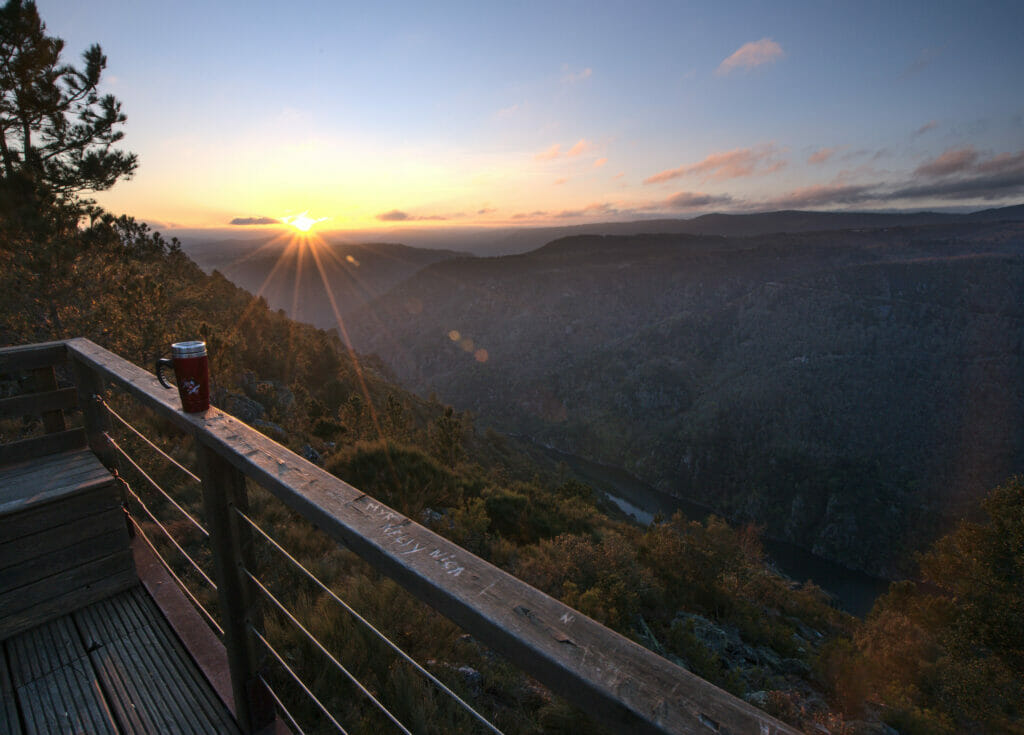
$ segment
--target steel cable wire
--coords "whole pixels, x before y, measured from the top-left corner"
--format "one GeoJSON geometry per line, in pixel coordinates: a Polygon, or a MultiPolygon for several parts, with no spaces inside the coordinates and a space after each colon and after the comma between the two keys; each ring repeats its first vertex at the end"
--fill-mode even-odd
{"type": "Polygon", "coordinates": [[[185,474],[196,483],[201,483],[201,479],[183,465],[177,461],[149,439],[118,413],[98,394],[94,394],[93,397],[96,402],[101,405],[113,416],[148,445],[185,474]]]}
{"type": "Polygon", "coordinates": [[[156,548],[138,522],[130,515],[130,514],[126,514],[128,518],[141,537],[163,566],[193,603],[206,617],[222,638],[224,635],[224,630],[210,612],[205,608],[174,571],[156,548]]]}
{"type": "Polygon", "coordinates": [[[250,625],[248,629],[255,637],[259,639],[271,654],[282,666],[297,684],[318,707],[337,729],[343,735],[348,735],[347,732],[324,705],[286,662],[283,658],[257,629],[250,625]]]}
{"type": "Polygon", "coordinates": [[[342,664],[295,616],[286,606],[282,603],[253,575],[251,571],[242,567],[249,578],[274,605],[334,664],[336,668],[356,686],[374,705],[406,735],[413,735],[376,697],[363,683],[342,664]]]}
{"type": "Polygon", "coordinates": [[[505,735],[457,694],[367,620],[304,566],[247,515],[236,507],[235,512],[291,562],[308,578],[405,661],[412,666],[438,688],[459,704],[466,712],[496,735],[505,735]]]}
{"type": "Polygon", "coordinates": [[[129,462],[131,466],[145,478],[150,484],[155,489],[196,527],[205,537],[209,537],[209,532],[186,510],[177,502],[144,470],[137,464],[134,460],[108,433],[104,432],[104,436],[114,449],[129,462]]]}

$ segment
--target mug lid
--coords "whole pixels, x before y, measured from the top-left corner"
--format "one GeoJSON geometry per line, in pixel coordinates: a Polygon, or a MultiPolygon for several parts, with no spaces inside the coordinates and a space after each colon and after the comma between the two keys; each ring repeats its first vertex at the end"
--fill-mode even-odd
{"type": "Polygon", "coordinates": [[[185,341],[172,344],[172,357],[183,358],[190,357],[194,357],[206,355],[206,343],[203,341],[194,340],[192,341],[185,341]]]}

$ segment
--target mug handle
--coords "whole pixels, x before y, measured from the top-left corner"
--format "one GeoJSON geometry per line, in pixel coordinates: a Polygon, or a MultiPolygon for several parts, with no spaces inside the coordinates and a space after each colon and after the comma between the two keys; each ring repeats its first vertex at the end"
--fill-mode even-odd
{"type": "Polygon", "coordinates": [[[173,388],[173,386],[168,384],[165,380],[163,373],[164,368],[171,368],[173,371],[173,360],[166,358],[158,358],[156,361],[156,368],[155,370],[158,380],[163,387],[169,389],[173,388]]]}

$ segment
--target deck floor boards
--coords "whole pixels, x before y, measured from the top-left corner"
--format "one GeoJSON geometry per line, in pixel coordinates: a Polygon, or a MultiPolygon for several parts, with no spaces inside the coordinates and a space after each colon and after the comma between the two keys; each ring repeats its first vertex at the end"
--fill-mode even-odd
{"type": "Polygon", "coordinates": [[[15,733],[180,733],[238,733],[238,727],[164,619],[156,605],[140,585],[3,641],[0,683],[5,691],[4,708],[0,713],[0,725],[15,733]]]}

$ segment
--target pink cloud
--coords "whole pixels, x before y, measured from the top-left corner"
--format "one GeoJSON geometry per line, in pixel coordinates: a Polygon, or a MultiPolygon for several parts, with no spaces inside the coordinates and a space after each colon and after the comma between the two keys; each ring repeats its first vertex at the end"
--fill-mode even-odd
{"type": "Polygon", "coordinates": [[[589,149],[591,145],[586,139],[580,139],[565,154],[568,157],[574,157],[583,153],[589,149]]]}
{"type": "Polygon", "coordinates": [[[757,149],[747,148],[711,154],[697,163],[663,171],[644,180],[645,184],[659,183],[690,175],[699,175],[705,180],[723,180],[773,172],[785,167],[785,161],[776,160],[777,150],[774,145],[766,145],[757,149]]]}
{"type": "Polygon", "coordinates": [[[726,75],[738,68],[750,69],[764,64],[773,62],[785,54],[780,45],[769,38],[764,38],[758,41],[750,42],[743,45],[732,54],[721,62],[716,72],[719,75],[726,75]]]}
{"type": "Polygon", "coordinates": [[[829,160],[837,150],[836,146],[831,148],[823,148],[816,151],[811,154],[808,159],[808,163],[813,164],[822,164],[829,160]]]}
{"type": "Polygon", "coordinates": [[[607,163],[608,159],[605,157],[597,159],[594,163],[594,167],[599,168],[603,166],[607,163]]]}
{"type": "Polygon", "coordinates": [[[556,179],[553,183],[555,184],[553,185],[560,185],[565,184],[568,180],[568,179],[564,177],[556,179]]]}
{"type": "Polygon", "coordinates": [[[539,153],[535,154],[534,159],[540,161],[552,160],[556,158],[560,155],[560,144],[555,143],[546,150],[539,153]]]}
{"type": "Polygon", "coordinates": [[[959,149],[949,149],[936,158],[929,161],[919,166],[914,173],[919,176],[940,177],[963,172],[968,170],[975,164],[979,155],[972,145],[959,149]]]}
{"type": "Polygon", "coordinates": [[[988,160],[978,164],[977,169],[980,173],[989,174],[1018,174],[1024,172],[1024,149],[1015,154],[1005,153],[999,154],[988,160]]]}

